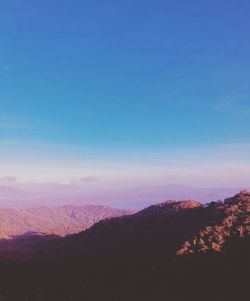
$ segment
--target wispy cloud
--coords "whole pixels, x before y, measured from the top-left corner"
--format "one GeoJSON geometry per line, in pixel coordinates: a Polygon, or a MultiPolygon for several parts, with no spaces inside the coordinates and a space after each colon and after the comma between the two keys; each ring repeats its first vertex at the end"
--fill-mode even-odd
{"type": "Polygon", "coordinates": [[[223,112],[226,113],[239,115],[246,116],[250,117],[250,107],[249,102],[250,104],[250,98],[248,102],[249,103],[244,102],[230,101],[223,101],[219,102],[216,104],[214,104],[212,108],[217,111],[223,112]]]}
{"type": "Polygon", "coordinates": [[[0,128],[7,130],[11,130],[26,129],[31,127],[34,122],[23,117],[15,115],[7,115],[3,114],[1,115],[0,116],[0,128]]]}
{"type": "Polygon", "coordinates": [[[3,185],[12,185],[16,183],[17,183],[18,179],[17,177],[13,176],[3,176],[5,177],[0,177],[0,184],[3,185]]]}
{"type": "Polygon", "coordinates": [[[10,66],[4,63],[1,63],[0,61],[0,70],[5,71],[9,71],[10,70],[10,66]]]}
{"type": "Polygon", "coordinates": [[[250,150],[250,144],[245,143],[229,144],[225,144],[214,146],[205,146],[197,148],[188,149],[184,149],[177,151],[134,153],[130,155],[124,152],[98,153],[92,157],[88,154],[94,151],[81,148],[64,147],[61,145],[53,146],[52,151],[48,145],[43,146],[40,144],[34,147],[32,144],[9,143],[0,140],[0,177],[10,182],[15,179],[5,178],[13,175],[18,178],[17,182],[34,183],[52,183],[74,189],[80,189],[95,192],[100,190],[113,189],[120,189],[143,185],[146,186],[172,184],[207,187],[211,186],[216,187],[238,187],[249,186],[250,172],[249,168],[250,160],[249,154],[250,150]]]}
{"type": "Polygon", "coordinates": [[[10,69],[9,66],[5,65],[1,65],[1,70],[8,71],[10,69]]]}
{"type": "Polygon", "coordinates": [[[86,183],[91,183],[97,181],[97,177],[89,176],[83,176],[85,177],[76,178],[72,178],[66,181],[65,180],[65,184],[70,185],[78,185],[80,186],[86,183]]]}

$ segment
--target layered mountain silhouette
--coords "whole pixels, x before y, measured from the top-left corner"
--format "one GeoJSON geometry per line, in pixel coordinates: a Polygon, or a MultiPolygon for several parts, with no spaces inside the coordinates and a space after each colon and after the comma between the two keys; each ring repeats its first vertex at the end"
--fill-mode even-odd
{"type": "Polygon", "coordinates": [[[2,260],[0,274],[2,300],[24,300],[28,301],[35,300],[76,300],[92,300],[96,301],[111,300],[123,301],[128,300],[134,301],[169,300],[179,301],[184,300],[247,300],[249,296],[248,287],[250,264],[250,193],[246,191],[242,192],[222,202],[213,202],[205,205],[193,200],[178,201],[167,201],[147,208],[137,213],[101,220],[85,231],[64,237],[50,236],[46,239],[40,239],[36,237],[23,238],[18,242],[19,248],[14,247],[11,251],[11,257],[5,256],[10,250],[10,245],[6,249],[2,248],[1,255],[2,260]]]}
{"type": "Polygon", "coordinates": [[[172,256],[197,253],[202,253],[221,252],[229,241],[238,238],[248,238],[250,234],[250,193],[244,191],[231,198],[227,199],[223,202],[214,202],[203,205],[195,200],[175,201],[168,201],[155,205],[149,207],[135,214],[98,222],[87,231],[68,238],[64,242],[70,244],[84,254],[111,254],[115,251],[114,255],[139,254],[143,248],[148,251],[142,254],[150,256],[156,252],[159,255],[165,256],[167,254],[172,256]]]}

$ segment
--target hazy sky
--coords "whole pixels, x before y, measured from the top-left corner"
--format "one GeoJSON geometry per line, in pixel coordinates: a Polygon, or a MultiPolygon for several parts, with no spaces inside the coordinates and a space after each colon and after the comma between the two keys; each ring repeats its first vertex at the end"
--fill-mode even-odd
{"type": "Polygon", "coordinates": [[[101,189],[114,186],[123,188],[144,185],[184,184],[198,186],[250,186],[250,180],[250,2],[246,0],[189,1],[129,0],[73,0],[69,1],[63,0],[1,0],[0,19],[0,183],[27,182],[54,182],[91,184],[92,189],[101,189]]]}

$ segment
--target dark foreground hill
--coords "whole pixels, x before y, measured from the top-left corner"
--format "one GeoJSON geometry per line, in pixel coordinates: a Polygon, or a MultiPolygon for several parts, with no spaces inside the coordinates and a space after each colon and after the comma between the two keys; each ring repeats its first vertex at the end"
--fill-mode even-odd
{"type": "Polygon", "coordinates": [[[105,301],[136,301],[167,300],[171,301],[194,300],[211,300],[215,301],[232,300],[249,300],[248,288],[250,265],[250,193],[242,192],[234,197],[221,202],[204,205],[194,201],[175,202],[171,201],[152,206],[138,213],[129,216],[119,217],[99,222],[86,231],[69,237],[40,241],[37,248],[31,247],[29,260],[10,261],[2,261],[0,268],[0,292],[1,300],[42,301],[68,300],[105,301]]]}

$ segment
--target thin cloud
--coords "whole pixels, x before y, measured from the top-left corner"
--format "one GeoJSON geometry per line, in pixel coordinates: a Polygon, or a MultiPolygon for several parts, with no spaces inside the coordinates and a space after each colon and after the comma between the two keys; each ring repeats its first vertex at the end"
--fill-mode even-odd
{"type": "Polygon", "coordinates": [[[84,177],[78,178],[74,178],[70,179],[68,183],[66,184],[71,185],[80,185],[85,183],[89,183],[97,181],[97,178],[92,176],[86,176],[84,177]]]}
{"type": "Polygon", "coordinates": [[[7,176],[3,177],[0,177],[0,184],[3,185],[11,185],[17,183],[18,179],[16,176],[7,176]]]}
{"type": "Polygon", "coordinates": [[[11,68],[7,65],[4,64],[0,65],[0,69],[4,71],[9,71],[10,69],[11,68]]]}
{"type": "Polygon", "coordinates": [[[250,106],[247,104],[240,103],[234,102],[228,102],[224,101],[214,105],[213,108],[214,110],[227,113],[239,115],[246,116],[250,117],[250,106]]]}
{"type": "Polygon", "coordinates": [[[0,128],[7,130],[14,130],[25,129],[33,127],[34,123],[34,121],[19,116],[13,115],[0,115],[0,128]]]}

